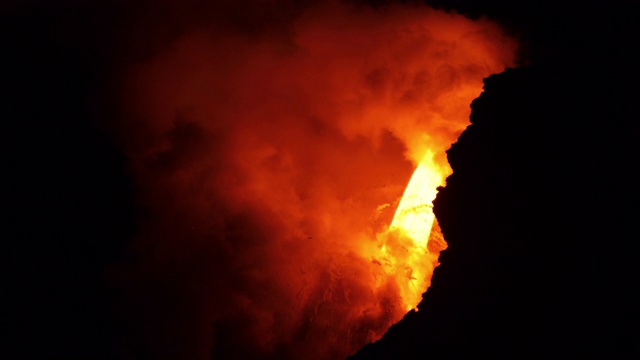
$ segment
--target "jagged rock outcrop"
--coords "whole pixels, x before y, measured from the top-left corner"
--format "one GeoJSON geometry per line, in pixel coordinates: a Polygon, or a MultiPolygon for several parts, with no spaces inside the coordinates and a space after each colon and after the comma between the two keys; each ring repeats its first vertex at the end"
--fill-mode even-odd
{"type": "Polygon", "coordinates": [[[449,248],[440,255],[441,263],[417,313],[410,313],[378,342],[364,347],[352,359],[384,359],[501,356],[516,358],[527,356],[551,357],[560,355],[593,354],[610,357],[627,356],[638,351],[636,318],[638,313],[630,297],[634,271],[629,266],[634,258],[631,242],[637,232],[627,210],[636,194],[631,180],[630,161],[631,97],[616,86],[622,75],[612,69],[606,77],[601,73],[583,73],[581,68],[563,68],[559,63],[508,70],[485,80],[484,93],[472,103],[471,124],[447,153],[454,172],[438,195],[434,209],[449,248]]]}

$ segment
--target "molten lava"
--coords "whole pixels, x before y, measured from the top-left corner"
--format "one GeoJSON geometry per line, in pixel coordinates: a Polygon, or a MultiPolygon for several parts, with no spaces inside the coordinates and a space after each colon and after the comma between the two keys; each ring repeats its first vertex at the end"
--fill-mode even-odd
{"type": "Polygon", "coordinates": [[[436,187],[442,185],[444,178],[433,162],[430,156],[425,156],[418,166],[411,179],[401,199],[390,227],[391,230],[398,229],[415,241],[418,247],[426,250],[428,238],[435,219],[432,209],[432,202],[435,198],[436,194],[436,187]]]}
{"type": "MultiPolygon", "coordinates": [[[[512,64],[516,45],[488,20],[472,20],[417,5],[368,6],[331,1],[312,4],[286,12],[266,1],[259,4],[260,23],[255,17],[189,29],[148,60],[131,65],[123,90],[122,143],[138,187],[141,210],[132,264],[118,269],[124,293],[129,294],[128,315],[139,322],[132,351],[144,358],[199,358],[326,359],[342,358],[377,338],[418,304],[429,283],[440,252],[446,247],[431,209],[437,188],[451,172],[444,153],[469,123],[470,102],[481,93],[483,78],[512,64]]],[[[237,19],[243,11],[237,11],[223,19],[237,19]]]]}
{"type": "Polygon", "coordinates": [[[388,266],[387,273],[394,276],[400,288],[401,296],[406,310],[416,309],[422,294],[427,288],[440,251],[444,249],[447,243],[439,244],[430,251],[428,247],[430,236],[435,220],[432,203],[437,193],[436,188],[442,185],[447,174],[442,171],[434,162],[432,152],[427,153],[415,171],[399,203],[389,229],[384,235],[384,239],[393,238],[397,241],[385,241],[381,249],[385,262],[388,266]],[[397,238],[404,239],[400,243],[397,238]],[[393,249],[399,245],[400,249],[393,249]],[[397,253],[404,254],[398,257],[397,253]]]}

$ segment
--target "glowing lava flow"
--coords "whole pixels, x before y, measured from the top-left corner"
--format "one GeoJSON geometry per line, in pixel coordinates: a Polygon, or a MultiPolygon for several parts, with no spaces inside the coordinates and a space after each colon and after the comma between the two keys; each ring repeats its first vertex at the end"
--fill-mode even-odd
{"type": "Polygon", "coordinates": [[[392,222],[390,226],[391,230],[396,229],[400,229],[408,236],[415,241],[416,245],[422,249],[426,249],[430,232],[435,218],[432,209],[432,202],[435,198],[437,192],[436,188],[442,184],[442,177],[432,160],[432,154],[428,152],[415,171],[407,187],[399,204],[392,222]]]}
{"type": "Polygon", "coordinates": [[[436,187],[441,186],[446,175],[433,161],[433,153],[429,151],[423,158],[411,178],[400,201],[391,224],[387,232],[382,235],[383,241],[382,252],[387,274],[395,277],[406,310],[416,309],[421,299],[421,294],[428,288],[433,269],[437,264],[437,257],[446,244],[442,244],[434,253],[430,253],[428,245],[435,219],[432,209],[432,203],[437,193],[436,187]]]}
{"type": "MultiPolygon", "coordinates": [[[[276,2],[259,2],[258,11],[272,14],[252,26],[256,12],[248,12],[246,20],[237,21],[235,11],[218,25],[195,26],[161,48],[147,61],[133,63],[122,88],[123,119],[118,132],[133,173],[145,215],[140,217],[135,241],[131,246],[137,260],[124,266],[120,278],[131,298],[127,311],[139,318],[143,344],[131,344],[131,352],[149,346],[143,358],[240,358],[321,360],[343,358],[380,337],[420,303],[438,263],[439,252],[447,247],[431,208],[438,188],[451,172],[444,153],[469,123],[471,101],[482,92],[484,78],[513,65],[516,44],[487,20],[473,20],[414,4],[398,4],[373,8],[353,1],[321,1],[283,12],[276,2]]],[[[219,20],[230,7],[224,1],[219,20]]]]}

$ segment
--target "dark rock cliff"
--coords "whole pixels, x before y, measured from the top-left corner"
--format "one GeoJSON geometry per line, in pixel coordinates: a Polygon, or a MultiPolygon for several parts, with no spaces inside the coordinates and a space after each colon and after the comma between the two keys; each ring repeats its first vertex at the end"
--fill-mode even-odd
{"type": "MultiPolygon", "coordinates": [[[[559,3],[555,2],[520,3],[504,7],[498,1],[485,4],[491,16],[522,36],[526,65],[485,79],[484,93],[472,103],[471,124],[447,153],[454,172],[436,198],[434,210],[448,245],[417,313],[410,313],[378,342],[365,346],[350,359],[453,358],[487,356],[516,358],[590,355],[609,358],[635,358],[640,351],[637,286],[638,238],[638,142],[637,109],[638,58],[630,46],[638,28],[626,3],[618,2],[559,3]]],[[[475,14],[472,4],[461,1],[452,6],[464,13],[475,14]]]]}
{"type": "Polygon", "coordinates": [[[636,258],[637,224],[636,215],[635,140],[632,93],[620,84],[631,75],[627,67],[586,72],[584,67],[567,67],[557,63],[508,70],[485,80],[484,93],[472,103],[471,124],[447,153],[454,172],[437,196],[434,209],[449,248],[440,255],[441,265],[435,272],[432,285],[425,295],[417,313],[410,313],[378,342],[364,348],[352,359],[429,358],[479,356],[550,356],[583,354],[625,358],[638,352],[637,309],[631,295],[637,281],[631,265],[636,258]]]}

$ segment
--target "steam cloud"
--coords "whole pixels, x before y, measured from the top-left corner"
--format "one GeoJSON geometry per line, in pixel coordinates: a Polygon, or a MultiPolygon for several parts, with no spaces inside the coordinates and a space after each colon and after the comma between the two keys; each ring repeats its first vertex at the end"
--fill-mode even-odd
{"type": "MultiPolygon", "coordinates": [[[[124,290],[121,311],[132,323],[128,341],[123,342],[121,352],[133,357],[206,359],[211,358],[341,358],[382,335],[391,324],[403,316],[396,283],[384,276],[370,256],[378,245],[375,236],[387,227],[412,171],[429,148],[437,154],[436,162],[448,170],[444,152],[467,125],[470,101],[480,93],[483,78],[512,64],[515,44],[488,20],[475,21],[416,5],[367,6],[330,2],[290,10],[277,22],[250,23],[250,15],[232,24],[190,26],[148,61],[129,65],[122,89],[122,120],[117,131],[139,191],[139,231],[131,250],[136,260],[111,270],[113,281],[124,290]]],[[[279,11],[276,4],[258,3],[257,8],[272,15],[279,11]]],[[[232,11],[220,5],[221,18],[232,11]]]]}

